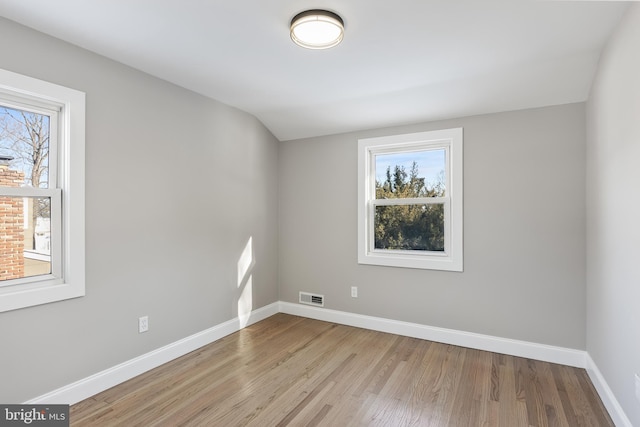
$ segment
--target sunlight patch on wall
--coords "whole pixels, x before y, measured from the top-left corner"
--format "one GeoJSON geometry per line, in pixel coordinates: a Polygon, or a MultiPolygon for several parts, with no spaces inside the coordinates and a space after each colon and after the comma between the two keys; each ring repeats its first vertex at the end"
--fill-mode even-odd
{"type": "Polygon", "coordinates": [[[238,261],[237,266],[237,285],[239,289],[245,280],[252,266],[253,262],[252,237],[250,237],[238,261]]]}
{"type": "Polygon", "coordinates": [[[252,309],[252,296],[253,292],[252,287],[252,277],[251,272],[255,262],[253,255],[252,237],[250,237],[237,263],[237,286],[241,291],[238,301],[238,316],[240,323],[240,328],[247,326],[252,309]]]}
{"type": "Polygon", "coordinates": [[[246,284],[238,301],[238,317],[240,321],[240,328],[244,328],[248,323],[252,309],[252,276],[249,276],[246,284]]]}

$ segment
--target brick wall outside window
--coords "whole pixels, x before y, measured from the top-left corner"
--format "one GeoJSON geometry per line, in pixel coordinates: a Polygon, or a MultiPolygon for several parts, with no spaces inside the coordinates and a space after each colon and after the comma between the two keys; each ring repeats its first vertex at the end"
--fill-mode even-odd
{"type": "MultiPolygon", "coordinates": [[[[17,197],[0,197],[0,281],[24,277],[24,231],[23,198],[17,197]]],[[[24,181],[24,173],[9,169],[9,166],[5,164],[0,164],[0,186],[5,187],[19,187],[24,181]]]]}

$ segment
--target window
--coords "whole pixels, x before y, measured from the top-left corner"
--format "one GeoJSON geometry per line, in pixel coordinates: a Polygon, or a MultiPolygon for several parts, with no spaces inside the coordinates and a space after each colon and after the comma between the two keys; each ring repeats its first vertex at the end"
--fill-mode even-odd
{"type": "Polygon", "coordinates": [[[84,137],[85,95],[81,92],[0,69],[0,312],[77,297],[84,295],[84,137]]]}
{"type": "Polygon", "coordinates": [[[359,140],[358,263],[411,268],[463,271],[462,224],[462,185],[463,133],[461,128],[359,140]]]}

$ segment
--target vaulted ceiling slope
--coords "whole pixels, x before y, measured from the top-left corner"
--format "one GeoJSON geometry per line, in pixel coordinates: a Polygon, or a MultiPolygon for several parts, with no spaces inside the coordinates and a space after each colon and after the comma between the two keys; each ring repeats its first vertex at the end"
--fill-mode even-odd
{"type": "Polygon", "coordinates": [[[583,101],[587,98],[601,50],[629,4],[622,2],[573,1],[403,0],[244,0],[240,1],[198,0],[0,0],[0,15],[253,114],[265,124],[279,140],[285,140],[461,116],[583,101]],[[306,50],[291,42],[288,31],[289,20],[301,10],[323,8],[337,12],[345,21],[346,35],[341,45],[325,51],[306,50]]]}

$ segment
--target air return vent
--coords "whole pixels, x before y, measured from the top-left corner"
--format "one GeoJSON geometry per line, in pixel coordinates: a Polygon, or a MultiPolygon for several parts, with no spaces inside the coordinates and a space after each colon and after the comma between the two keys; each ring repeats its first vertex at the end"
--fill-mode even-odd
{"type": "Polygon", "coordinates": [[[299,303],[306,304],[320,307],[324,307],[324,295],[313,294],[304,292],[299,292],[299,303]]]}

